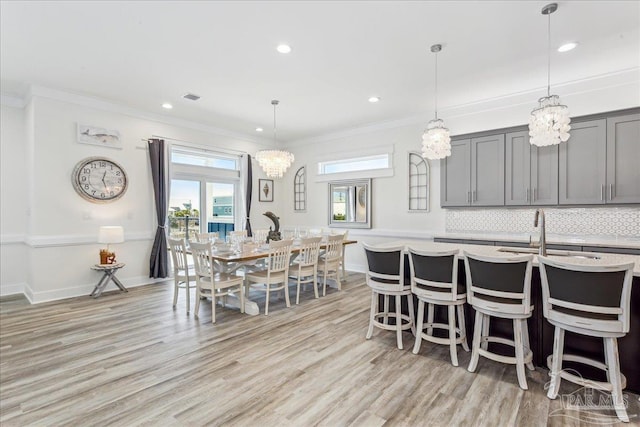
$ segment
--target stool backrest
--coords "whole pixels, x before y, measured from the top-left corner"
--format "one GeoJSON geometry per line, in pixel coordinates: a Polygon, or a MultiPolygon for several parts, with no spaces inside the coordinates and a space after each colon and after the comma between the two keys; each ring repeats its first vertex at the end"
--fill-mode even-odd
{"type": "Polygon", "coordinates": [[[630,325],[630,303],[634,262],[614,265],[579,265],[539,256],[540,269],[543,297],[543,315],[551,321],[561,323],[567,326],[601,332],[628,333],[630,325]]]}
{"type": "Polygon", "coordinates": [[[363,244],[368,264],[368,269],[366,275],[366,280],[368,285],[375,288],[384,288],[401,290],[405,286],[404,281],[404,246],[397,246],[384,248],[363,244]]]}
{"type": "Polygon", "coordinates": [[[458,267],[458,256],[459,250],[441,251],[425,251],[412,248],[408,248],[409,256],[411,276],[411,282],[412,292],[416,294],[451,301],[456,301],[457,297],[458,267]]]}
{"type": "Polygon", "coordinates": [[[468,303],[479,308],[497,312],[513,314],[531,314],[531,280],[533,255],[520,255],[505,257],[488,256],[475,254],[464,251],[467,283],[467,297],[468,303]]]}

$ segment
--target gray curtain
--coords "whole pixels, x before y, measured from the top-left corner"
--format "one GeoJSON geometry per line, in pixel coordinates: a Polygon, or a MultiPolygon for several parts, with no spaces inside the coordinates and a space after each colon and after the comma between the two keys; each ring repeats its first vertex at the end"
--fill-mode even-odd
{"type": "Polygon", "coordinates": [[[246,197],[245,201],[246,207],[246,224],[247,236],[252,236],[252,231],[250,221],[250,214],[252,198],[252,162],[250,154],[246,154],[247,159],[246,174],[246,186],[245,191],[246,197]]]}
{"type": "Polygon", "coordinates": [[[166,224],[168,196],[166,175],[165,154],[165,144],[164,140],[156,139],[151,139],[148,143],[148,147],[155,201],[158,226],[156,232],[150,258],[150,278],[163,278],[168,277],[168,252],[165,229],[166,224]]]}

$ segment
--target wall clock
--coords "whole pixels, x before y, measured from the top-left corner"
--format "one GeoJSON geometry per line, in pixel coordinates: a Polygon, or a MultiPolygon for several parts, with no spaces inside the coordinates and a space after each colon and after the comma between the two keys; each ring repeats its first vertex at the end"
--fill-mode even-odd
{"type": "Polygon", "coordinates": [[[122,166],[112,160],[102,157],[89,157],[78,162],[75,167],[72,174],[72,181],[74,188],[78,194],[90,202],[99,203],[106,203],[114,201],[122,197],[127,190],[128,182],[126,173],[122,166]]]}

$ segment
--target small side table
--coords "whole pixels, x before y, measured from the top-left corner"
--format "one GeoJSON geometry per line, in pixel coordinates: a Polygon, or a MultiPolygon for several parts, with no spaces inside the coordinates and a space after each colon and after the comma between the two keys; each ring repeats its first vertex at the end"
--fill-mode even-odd
{"type": "Polygon", "coordinates": [[[95,298],[99,297],[110,280],[112,280],[115,284],[121,291],[128,292],[128,291],[115,275],[117,271],[126,265],[123,263],[118,263],[116,264],[96,264],[90,268],[93,270],[102,271],[104,274],[90,295],[95,298]]]}

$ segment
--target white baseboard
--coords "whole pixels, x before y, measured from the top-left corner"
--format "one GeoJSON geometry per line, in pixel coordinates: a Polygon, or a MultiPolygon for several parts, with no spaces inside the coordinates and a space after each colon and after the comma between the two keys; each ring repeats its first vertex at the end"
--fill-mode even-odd
{"type": "Polygon", "coordinates": [[[1,297],[20,294],[24,294],[25,286],[26,288],[26,283],[16,283],[12,284],[3,284],[0,288],[0,297],[1,297]]]}

